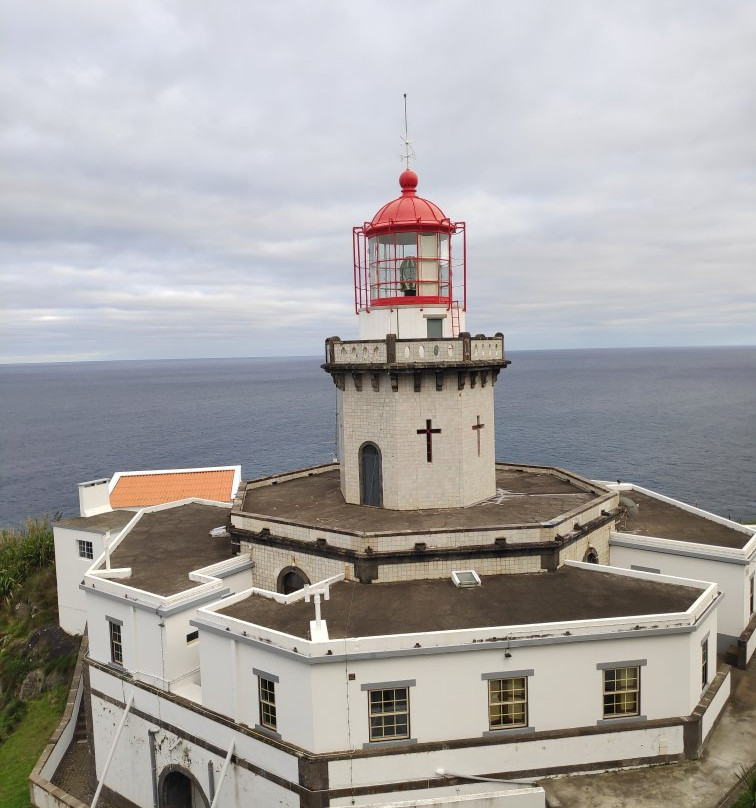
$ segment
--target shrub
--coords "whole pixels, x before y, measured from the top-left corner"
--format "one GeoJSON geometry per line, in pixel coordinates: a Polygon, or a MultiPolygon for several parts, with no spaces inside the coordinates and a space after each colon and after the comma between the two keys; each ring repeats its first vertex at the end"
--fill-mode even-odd
{"type": "Polygon", "coordinates": [[[54,544],[52,524],[60,515],[56,515],[52,520],[47,516],[30,518],[19,528],[10,527],[0,531],[0,602],[9,605],[25,580],[35,571],[54,562],[54,544]]]}

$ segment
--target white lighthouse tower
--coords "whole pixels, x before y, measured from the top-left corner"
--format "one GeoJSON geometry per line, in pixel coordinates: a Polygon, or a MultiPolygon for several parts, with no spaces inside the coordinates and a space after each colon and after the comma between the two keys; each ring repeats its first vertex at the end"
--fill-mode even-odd
{"type": "Polygon", "coordinates": [[[407,168],[399,178],[402,195],[383,206],[370,221],[354,229],[354,268],[355,308],[360,324],[360,339],[346,342],[336,337],[327,339],[325,368],[336,383],[341,489],[346,502],[398,510],[465,507],[495,494],[495,444],[493,386],[500,370],[510,364],[504,357],[504,335],[471,337],[464,329],[466,302],[465,223],[451,221],[436,204],[417,195],[418,175],[407,168]]]}

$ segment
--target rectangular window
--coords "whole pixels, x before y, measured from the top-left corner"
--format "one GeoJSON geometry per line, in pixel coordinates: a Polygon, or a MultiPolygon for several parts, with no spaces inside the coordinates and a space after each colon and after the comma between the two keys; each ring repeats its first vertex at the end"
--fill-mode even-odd
{"type": "Polygon", "coordinates": [[[528,719],[527,712],[527,677],[516,677],[503,679],[491,679],[488,683],[489,713],[489,729],[493,730],[527,726],[528,719]]]}
{"type": "Polygon", "coordinates": [[[109,619],[110,647],[111,659],[112,663],[123,666],[123,650],[122,641],[121,624],[113,621],[109,619]]]}
{"type": "Polygon", "coordinates": [[[708,635],[701,645],[701,680],[702,688],[705,688],[708,682],[708,646],[709,642],[708,635]]]}
{"type": "Polygon", "coordinates": [[[271,730],[277,730],[277,724],[275,694],[275,682],[260,676],[258,680],[259,709],[260,721],[260,725],[271,730]]]}
{"type": "Polygon", "coordinates": [[[640,666],[634,666],[617,668],[608,668],[603,670],[603,712],[604,718],[614,718],[640,715],[640,666]]]}
{"type": "Polygon", "coordinates": [[[198,630],[190,631],[186,636],[186,640],[187,644],[191,643],[198,640],[199,634],[198,630]]]}
{"type": "Polygon", "coordinates": [[[91,541],[81,540],[77,540],[79,557],[87,559],[93,559],[93,544],[91,541]]]}
{"type": "Polygon", "coordinates": [[[409,738],[409,687],[403,686],[368,691],[369,701],[369,736],[371,742],[409,738]]]}
{"type": "Polygon", "coordinates": [[[428,317],[427,320],[427,335],[429,339],[441,339],[443,336],[443,318],[428,317]]]}

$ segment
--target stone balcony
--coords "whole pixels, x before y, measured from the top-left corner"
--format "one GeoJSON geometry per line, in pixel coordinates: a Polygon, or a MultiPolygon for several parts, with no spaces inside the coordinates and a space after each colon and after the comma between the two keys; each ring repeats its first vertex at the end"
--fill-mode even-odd
{"type": "Polygon", "coordinates": [[[510,363],[504,356],[504,336],[500,332],[491,337],[463,333],[455,338],[419,339],[400,339],[390,333],[383,340],[361,340],[343,341],[338,337],[330,337],[325,341],[326,361],[322,367],[329,372],[348,371],[364,371],[386,369],[399,372],[426,369],[467,367],[504,368],[510,363]]]}

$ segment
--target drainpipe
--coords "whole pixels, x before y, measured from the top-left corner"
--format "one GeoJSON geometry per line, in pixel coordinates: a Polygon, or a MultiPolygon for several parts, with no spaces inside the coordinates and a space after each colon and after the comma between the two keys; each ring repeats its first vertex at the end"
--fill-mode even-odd
{"type": "Polygon", "coordinates": [[[155,737],[159,730],[158,728],[150,728],[148,731],[148,735],[151,769],[151,774],[153,798],[153,808],[158,808],[157,766],[156,759],[156,746],[155,737]]]}
{"type": "Polygon", "coordinates": [[[105,763],[102,774],[100,778],[91,804],[91,808],[96,808],[97,803],[109,768],[113,758],[118,740],[125,724],[128,714],[133,704],[134,697],[133,693],[129,698],[117,729],[115,735],[111,748],[105,763]]]}
{"type": "Polygon", "coordinates": [[[227,753],[224,763],[216,788],[215,795],[212,801],[210,808],[215,808],[218,802],[224,779],[230,763],[234,748],[235,742],[232,740],[227,753]]]}

